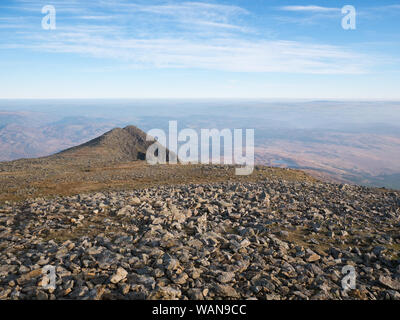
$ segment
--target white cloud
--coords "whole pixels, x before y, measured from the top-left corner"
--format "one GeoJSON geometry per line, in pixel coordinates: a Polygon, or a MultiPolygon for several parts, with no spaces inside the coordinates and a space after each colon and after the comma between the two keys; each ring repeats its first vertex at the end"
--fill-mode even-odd
{"type": "Polygon", "coordinates": [[[216,20],[218,21],[227,19],[227,17],[244,14],[248,14],[248,11],[240,7],[233,5],[228,5],[214,4],[199,2],[186,2],[182,3],[178,3],[165,5],[156,5],[120,4],[123,6],[128,7],[144,12],[148,12],[153,14],[157,14],[175,16],[180,16],[187,15],[207,18],[212,20],[216,20]]]}
{"type": "Polygon", "coordinates": [[[150,16],[156,21],[164,19],[183,25],[187,28],[198,26],[209,27],[216,29],[230,29],[243,32],[249,32],[250,29],[235,23],[235,21],[238,17],[249,14],[248,11],[240,7],[233,5],[212,4],[201,2],[190,2],[172,3],[157,5],[147,5],[117,1],[112,2],[102,2],[101,4],[117,12],[125,12],[125,14],[135,14],[140,13],[150,16]]]}
{"type": "Polygon", "coordinates": [[[378,9],[387,10],[396,9],[400,9],[400,4],[392,4],[394,5],[389,5],[378,7],[378,9]]]}
{"type": "Polygon", "coordinates": [[[278,10],[283,11],[296,13],[297,14],[275,16],[274,19],[282,23],[296,24],[305,25],[312,25],[319,24],[323,21],[326,21],[328,19],[336,19],[340,16],[341,12],[341,8],[326,7],[311,5],[305,6],[294,5],[290,6],[286,6],[278,7],[278,10]],[[304,13],[306,14],[299,14],[304,13]]]}
{"type": "Polygon", "coordinates": [[[284,11],[303,12],[323,13],[332,12],[340,12],[340,9],[338,8],[326,7],[311,5],[305,6],[299,6],[293,5],[295,6],[283,6],[279,8],[284,11]]]}
{"type": "Polygon", "coordinates": [[[110,20],[115,18],[115,16],[98,15],[85,15],[84,16],[80,16],[76,17],[79,19],[90,20],[110,20]]]}
{"type": "Polygon", "coordinates": [[[140,66],[140,68],[175,68],[202,69],[235,72],[274,72],[320,74],[358,74],[366,72],[366,58],[362,55],[353,53],[341,47],[292,41],[285,41],[249,40],[234,38],[208,39],[201,41],[197,40],[165,38],[152,39],[120,38],[104,37],[94,31],[85,33],[81,30],[76,32],[71,31],[60,33],[49,38],[43,36],[29,37],[35,42],[30,45],[21,45],[31,49],[43,51],[69,53],[121,61],[128,65],[140,66]]]}
{"type": "MultiPolygon", "coordinates": [[[[78,7],[79,11],[86,12],[75,17],[77,23],[67,27],[59,23],[55,32],[44,32],[40,30],[28,30],[24,33],[12,38],[12,43],[2,42],[4,48],[12,46],[42,51],[69,53],[121,61],[127,65],[143,68],[189,68],[237,72],[270,72],[324,74],[358,74],[366,72],[371,62],[363,55],[355,53],[343,47],[295,41],[273,40],[259,38],[250,40],[244,37],[243,33],[252,30],[240,22],[239,16],[250,15],[248,11],[237,6],[214,4],[199,2],[183,2],[160,5],[144,5],[120,0],[118,1],[101,1],[96,4],[103,9],[103,14],[78,7]],[[107,17],[118,17],[119,23],[103,23],[107,17]],[[130,20],[131,14],[145,14],[144,19],[130,20]],[[182,24],[180,29],[176,29],[176,23],[182,24]],[[80,18],[86,21],[86,25],[81,24],[80,18]]],[[[286,6],[286,10],[330,11],[334,9],[315,6],[286,6]]],[[[80,3],[73,1],[63,3],[73,10],[80,3]]]]}

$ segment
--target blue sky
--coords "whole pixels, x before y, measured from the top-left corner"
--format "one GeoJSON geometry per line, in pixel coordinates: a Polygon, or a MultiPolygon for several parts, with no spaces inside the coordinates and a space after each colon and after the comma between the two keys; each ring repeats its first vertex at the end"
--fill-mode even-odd
{"type": "Polygon", "coordinates": [[[225,1],[172,1],[107,0],[94,1],[62,0],[53,1],[23,0],[1,0],[0,8],[0,98],[248,98],[375,99],[400,100],[400,3],[395,1],[354,1],[319,0],[313,1],[243,0],[225,1]],[[344,30],[341,25],[343,15],[340,9],[345,5],[353,5],[357,11],[357,30],[344,30]],[[56,7],[56,30],[42,30],[42,9],[46,4],[56,7]]]}

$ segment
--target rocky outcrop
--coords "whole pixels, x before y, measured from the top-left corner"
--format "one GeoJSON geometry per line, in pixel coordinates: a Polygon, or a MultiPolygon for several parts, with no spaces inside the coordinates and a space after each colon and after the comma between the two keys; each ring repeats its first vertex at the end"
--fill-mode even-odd
{"type": "Polygon", "coordinates": [[[133,191],[105,192],[50,199],[37,199],[18,204],[6,204],[0,207],[0,299],[300,299],[399,299],[400,259],[399,254],[400,236],[399,192],[387,192],[354,186],[304,182],[266,181],[256,183],[228,183],[170,186],[133,191]],[[356,289],[343,290],[343,266],[354,266],[356,289]],[[55,288],[44,288],[49,281],[41,271],[46,265],[55,267],[55,288]]]}

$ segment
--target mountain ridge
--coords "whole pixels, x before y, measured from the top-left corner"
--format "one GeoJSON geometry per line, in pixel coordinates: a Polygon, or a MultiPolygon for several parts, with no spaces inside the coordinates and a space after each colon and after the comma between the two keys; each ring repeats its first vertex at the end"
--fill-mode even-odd
{"type": "Polygon", "coordinates": [[[81,159],[87,158],[87,160],[109,162],[130,161],[145,160],[147,148],[155,142],[154,138],[148,141],[146,139],[146,133],[134,126],[131,125],[124,128],[115,128],[94,139],[77,146],[66,149],[48,157],[48,158],[81,159]]]}

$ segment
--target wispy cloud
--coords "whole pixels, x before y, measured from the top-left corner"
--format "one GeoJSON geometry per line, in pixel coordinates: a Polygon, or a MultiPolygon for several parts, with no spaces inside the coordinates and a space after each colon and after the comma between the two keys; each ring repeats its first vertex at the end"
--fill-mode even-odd
{"type": "MultiPolygon", "coordinates": [[[[246,37],[247,33],[251,33],[252,29],[242,21],[240,17],[252,14],[239,6],[199,2],[170,2],[166,4],[152,5],[121,0],[97,2],[92,8],[84,7],[81,2],[69,0],[61,2],[53,1],[80,14],[67,16],[75,22],[73,25],[57,24],[57,31],[45,32],[40,29],[29,29],[8,41],[0,40],[0,47],[7,48],[11,47],[50,52],[76,54],[98,58],[116,60],[130,67],[141,68],[179,68],[217,70],[235,72],[270,72],[324,74],[358,74],[367,72],[371,62],[366,56],[342,47],[306,42],[264,39],[260,37],[246,37]]],[[[285,6],[282,10],[290,11],[333,12],[335,8],[327,8],[315,6],[285,6]]],[[[37,3],[29,0],[19,1],[25,4],[24,8],[38,7],[37,3]]]]}
{"type": "Polygon", "coordinates": [[[340,10],[339,8],[329,7],[317,6],[313,5],[301,6],[297,5],[294,5],[290,6],[283,6],[279,8],[284,11],[301,12],[307,12],[320,13],[335,12],[339,12],[340,10]]]}
{"type": "Polygon", "coordinates": [[[136,9],[136,10],[160,15],[179,16],[177,17],[187,16],[218,21],[226,21],[230,17],[249,13],[248,11],[240,7],[233,5],[212,4],[208,3],[198,2],[183,2],[185,3],[180,3],[164,5],[147,5],[129,4],[125,4],[125,7],[136,9]]]}
{"type": "Polygon", "coordinates": [[[109,20],[117,18],[115,16],[105,15],[85,15],[83,16],[78,16],[77,19],[92,20],[109,20]]]}
{"type": "Polygon", "coordinates": [[[376,7],[375,9],[385,10],[389,10],[393,9],[396,10],[400,10],[400,4],[395,4],[391,5],[388,5],[376,7]]]}
{"type": "Polygon", "coordinates": [[[49,38],[37,35],[36,37],[29,36],[33,43],[19,45],[22,47],[42,51],[78,54],[88,56],[123,61],[128,65],[143,68],[182,68],[215,70],[235,72],[274,72],[320,74],[358,74],[366,72],[365,64],[367,59],[365,56],[351,52],[341,47],[292,41],[271,41],[263,40],[251,41],[243,39],[229,38],[199,40],[163,38],[153,39],[121,38],[117,39],[103,36],[89,29],[84,32],[80,30],[73,32],[61,32],[49,38]]]}
{"type": "Polygon", "coordinates": [[[229,29],[246,32],[251,30],[235,22],[241,16],[250,14],[248,11],[240,7],[233,5],[214,4],[201,2],[192,2],[172,3],[157,5],[149,5],[130,3],[119,1],[120,2],[102,3],[105,5],[111,6],[132,14],[139,13],[146,14],[158,20],[167,19],[172,22],[178,23],[184,25],[188,28],[195,26],[206,26],[216,28],[229,29]]]}
{"type": "Polygon", "coordinates": [[[341,13],[341,9],[333,7],[327,7],[312,5],[300,6],[302,5],[291,5],[278,7],[276,9],[281,12],[286,12],[289,14],[281,14],[274,17],[275,20],[283,23],[305,25],[313,25],[318,24],[329,19],[336,19],[341,13]]]}

